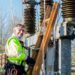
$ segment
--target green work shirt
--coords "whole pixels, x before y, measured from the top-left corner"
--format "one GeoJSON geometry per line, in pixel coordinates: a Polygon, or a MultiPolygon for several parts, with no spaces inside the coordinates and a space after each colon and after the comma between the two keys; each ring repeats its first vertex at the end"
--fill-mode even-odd
{"type": "Polygon", "coordinates": [[[11,36],[7,41],[6,45],[5,49],[6,48],[5,50],[6,54],[8,57],[8,59],[9,61],[17,64],[21,64],[22,60],[25,60],[27,57],[27,53],[25,48],[24,50],[24,46],[23,48],[18,38],[14,36],[11,36]]]}

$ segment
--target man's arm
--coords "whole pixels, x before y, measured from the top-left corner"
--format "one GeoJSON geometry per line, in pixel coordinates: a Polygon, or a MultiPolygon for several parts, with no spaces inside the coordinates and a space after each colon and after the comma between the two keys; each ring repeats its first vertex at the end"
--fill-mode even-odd
{"type": "MultiPolygon", "coordinates": [[[[17,51],[17,55],[16,58],[20,60],[23,60],[27,58],[27,53],[26,52],[22,47],[19,41],[18,42],[14,39],[12,40],[11,40],[10,44],[14,43],[13,44],[14,51],[15,49],[17,51]]],[[[13,49],[12,48],[12,50],[13,50],[13,49]]]]}

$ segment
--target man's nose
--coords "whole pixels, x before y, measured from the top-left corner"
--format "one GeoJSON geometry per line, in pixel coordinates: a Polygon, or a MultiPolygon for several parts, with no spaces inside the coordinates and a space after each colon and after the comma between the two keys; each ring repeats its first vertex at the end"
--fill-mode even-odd
{"type": "Polygon", "coordinates": [[[19,32],[23,34],[23,31],[22,30],[19,32]]]}

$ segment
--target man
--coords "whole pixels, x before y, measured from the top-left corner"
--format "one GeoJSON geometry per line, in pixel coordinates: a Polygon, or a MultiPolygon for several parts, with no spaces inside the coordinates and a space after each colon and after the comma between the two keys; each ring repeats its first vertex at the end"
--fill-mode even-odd
{"type": "Polygon", "coordinates": [[[25,49],[21,40],[22,37],[25,32],[25,30],[23,29],[25,29],[24,25],[20,24],[17,24],[13,29],[13,34],[12,35],[7,41],[5,49],[6,54],[8,58],[7,59],[9,63],[7,64],[11,63],[10,64],[14,63],[12,64],[18,65],[18,69],[19,67],[18,71],[19,71],[18,75],[22,75],[22,74],[24,71],[24,65],[22,65],[23,59],[27,64],[31,64],[29,63],[34,64],[35,63],[33,59],[28,56],[27,57],[26,49],[25,49]]]}

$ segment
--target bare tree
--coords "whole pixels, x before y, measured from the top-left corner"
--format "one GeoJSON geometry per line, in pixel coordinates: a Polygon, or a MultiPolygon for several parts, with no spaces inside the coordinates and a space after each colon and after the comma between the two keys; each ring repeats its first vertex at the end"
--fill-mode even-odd
{"type": "Polygon", "coordinates": [[[7,30],[5,34],[5,43],[7,39],[9,36],[10,38],[11,33],[12,35],[13,28],[15,25],[22,22],[18,17],[14,16],[13,19],[10,19],[8,25],[7,26],[7,30]]]}

